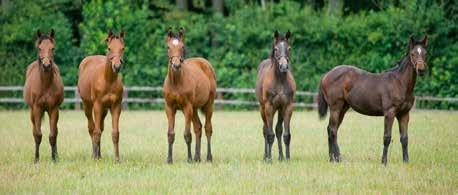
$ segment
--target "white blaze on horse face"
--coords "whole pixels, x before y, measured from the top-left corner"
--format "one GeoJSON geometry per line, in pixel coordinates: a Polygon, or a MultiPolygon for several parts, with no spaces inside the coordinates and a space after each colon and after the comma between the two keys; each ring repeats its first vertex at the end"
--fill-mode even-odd
{"type": "Polygon", "coordinates": [[[421,55],[421,48],[419,46],[417,49],[418,54],[421,55]]]}
{"type": "Polygon", "coordinates": [[[173,45],[177,46],[179,44],[179,40],[177,39],[173,39],[172,42],[173,45]]]}

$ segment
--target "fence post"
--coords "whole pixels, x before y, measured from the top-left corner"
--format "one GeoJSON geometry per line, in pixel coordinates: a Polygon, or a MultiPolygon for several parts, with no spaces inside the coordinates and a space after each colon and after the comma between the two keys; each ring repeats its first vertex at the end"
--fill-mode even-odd
{"type": "MultiPolygon", "coordinates": [[[[221,102],[223,100],[223,96],[222,92],[217,92],[217,100],[221,102]]],[[[222,110],[223,106],[222,103],[219,103],[217,106],[217,110],[222,110]]]]}
{"type": "Polygon", "coordinates": [[[78,91],[78,88],[75,88],[74,92],[75,96],[75,102],[74,106],[75,110],[79,110],[81,109],[80,104],[80,98],[81,100],[80,95],[78,91]]]}
{"type": "Polygon", "coordinates": [[[128,110],[128,101],[127,103],[128,95],[128,88],[125,87],[123,91],[123,95],[122,108],[124,110],[128,110]]]}

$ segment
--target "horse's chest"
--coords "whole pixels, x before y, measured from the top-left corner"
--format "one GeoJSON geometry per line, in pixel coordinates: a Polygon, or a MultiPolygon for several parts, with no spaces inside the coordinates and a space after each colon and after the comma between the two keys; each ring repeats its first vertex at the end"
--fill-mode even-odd
{"type": "Polygon", "coordinates": [[[293,93],[291,89],[284,87],[276,87],[269,89],[269,91],[267,92],[267,96],[269,100],[272,104],[285,104],[291,101],[291,100],[293,93]]]}
{"type": "Polygon", "coordinates": [[[103,103],[109,105],[111,105],[112,104],[120,101],[121,96],[114,92],[111,91],[102,96],[102,98],[101,98],[103,103]]]}

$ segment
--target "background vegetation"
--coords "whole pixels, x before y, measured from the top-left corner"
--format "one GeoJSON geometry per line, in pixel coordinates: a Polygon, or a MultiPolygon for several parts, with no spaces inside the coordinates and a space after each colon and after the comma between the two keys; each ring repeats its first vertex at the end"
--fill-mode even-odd
{"type": "MultiPolygon", "coordinates": [[[[44,31],[54,28],[57,34],[56,62],[59,64],[65,85],[75,85],[77,78],[77,66],[84,56],[106,53],[104,41],[108,29],[126,30],[126,64],[122,72],[125,85],[138,85],[157,86],[161,85],[166,71],[167,59],[165,48],[165,30],[169,27],[184,27],[186,31],[187,57],[202,56],[209,59],[215,67],[219,87],[254,87],[257,64],[268,55],[272,39],[272,32],[277,29],[284,33],[288,29],[293,32],[292,44],[293,50],[292,57],[294,73],[299,90],[316,91],[317,85],[322,74],[339,64],[353,64],[369,71],[380,72],[393,66],[405,54],[408,37],[412,35],[418,36],[429,35],[428,56],[428,76],[418,80],[415,94],[449,97],[458,97],[458,50],[457,35],[458,17],[456,0],[433,0],[429,1],[417,0],[365,0],[361,1],[341,0],[303,0],[299,1],[275,0],[268,1],[262,0],[165,0],[143,1],[139,0],[87,1],[57,0],[18,1],[2,0],[0,20],[0,85],[23,85],[25,68],[37,57],[34,45],[34,34],[37,29],[44,31]]],[[[433,105],[439,108],[448,108],[450,105],[433,105]]]]}

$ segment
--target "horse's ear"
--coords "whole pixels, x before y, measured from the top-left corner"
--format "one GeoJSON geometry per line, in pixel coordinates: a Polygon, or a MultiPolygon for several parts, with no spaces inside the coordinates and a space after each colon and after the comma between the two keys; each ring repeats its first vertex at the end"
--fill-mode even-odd
{"type": "Polygon", "coordinates": [[[170,26],[167,30],[167,35],[168,39],[172,38],[173,36],[172,28],[170,26]]]}
{"type": "Polygon", "coordinates": [[[288,30],[285,36],[286,39],[289,40],[292,34],[291,34],[290,30],[288,30]]]}
{"type": "Polygon", "coordinates": [[[274,37],[276,40],[279,36],[279,34],[278,30],[275,30],[274,33],[274,37]]]}
{"type": "Polygon", "coordinates": [[[42,35],[41,31],[39,30],[37,30],[36,33],[36,37],[37,39],[41,37],[42,35]]]}
{"type": "Polygon", "coordinates": [[[106,39],[105,40],[106,43],[108,43],[111,39],[113,36],[113,32],[111,28],[108,33],[108,35],[106,39]]]}
{"type": "Polygon", "coordinates": [[[121,30],[120,34],[120,38],[123,39],[124,39],[125,35],[125,31],[123,30],[121,30]]]}
{"type": "Polygon", "coordinates": [[[409,42],[408,47],[409,51],[408,51],[409,53],[411,49],[412,50],[415,45],[416,41],[414,36],[412,34],[409,39],[409,42]]]}
{"type": "Polygon", "coordinates": [[[426,34],[421,41],[420,41],[422,45],[426,47],[428,42],[428,39],[426,34]]]}
{"type": "Polygon", "coordinates": [[[183,43],[184,41],[184,29],[181,27],[179,30],[179,38],[183,43]]]}
{"type": "Polygon", "coordinates": [[[49,36],[53,39],[55,38],[55,30],[53,29],[52,28],[49,36]]]}

